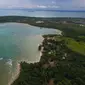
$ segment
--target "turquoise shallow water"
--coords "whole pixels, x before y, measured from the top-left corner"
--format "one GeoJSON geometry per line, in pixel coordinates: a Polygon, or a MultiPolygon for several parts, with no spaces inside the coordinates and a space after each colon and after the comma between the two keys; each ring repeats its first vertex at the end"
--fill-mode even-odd
{"type": "Polygon", "coordinates": [[[42,42],[43,39],[41,35],[46,34],[56,34],[56,32],[60,32],[59,30],[51,29],[44,29],[46,28],[41,29],[38,27],[31,26],[26,24],[14,23],[2,23],[4,24],[0,24],[0,85],[7,85],[9,82],[12,77],[13,79],[13,75],[16,73],[17,69],[16,70],[17,66],[17,62],[24,61],[31,62],[35,62],[39,61],[40,57],[40,54],[37,49],[38,48],[38,44],[42,42]]]}
{"type": "Polygon", "coordinates": [[[31,26],[26,24],[12,23],[7,23],[5,24],[0,24],[0,46],[1,50],[0,51],[0,56],[4,57],[4,59],[6,55],[6,57],[10,57],[14,55],[15,56],[21,53],[20,46],[21,45],[22,47],[22,45],[28,36],[32,36],[45,34],[49,33],[49,34],[57,32],[54,30],[56,29],[44,29],[46,28],[40,29],[41,28],[31,26]],[[10,49],[11,47],[11,51],[10,49]],[[16,49],[18,50],[15,50],[16,49]]]}

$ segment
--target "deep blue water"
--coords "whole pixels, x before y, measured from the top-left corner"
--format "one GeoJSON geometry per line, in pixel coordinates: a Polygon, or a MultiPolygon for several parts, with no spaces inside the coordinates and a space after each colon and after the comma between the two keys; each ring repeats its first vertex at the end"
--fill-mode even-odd
{"type": "Polygon", "coordinates": [[[0,16],[6,16],[10,15],[14,15],[18,16],[16,15],[20,16],[24,16],[37,17],[82,17],[83,18],[84,17],[85,19],[85,12],[83,11],[78,12],[80,11],[32,11],[26,10],[22,9],[24,10],[0,10],[0,16]]]}

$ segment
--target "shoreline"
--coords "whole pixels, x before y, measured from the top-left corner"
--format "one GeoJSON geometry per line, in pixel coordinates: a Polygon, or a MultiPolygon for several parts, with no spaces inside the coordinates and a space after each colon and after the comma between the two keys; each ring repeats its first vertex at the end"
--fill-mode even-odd
{"type": "Polygon", "coordinates": [[[74,18],[68,17],[70,18],[66,17],[62,17],[58,18],[60,17],[52,18],[47,18],[33,17],[18,16],[3,16],[1,17],[0,18],[0,23],[6,23],[10,22],[23,23],[28,24],[34,26],[47,28],[51,29],[50,28],[56,29],[62,31],[65,36],[68,36],[74,38],[78,36],[79,35],[84,35],[85,33],[85,28],[84,30],[85,26],[84,28],[85,23],[82,22],[85,21],[84,18],[74,18]],[[69,26],[69,30],[68,28],[69,26]],[[82,30],[81,28],[82,26],[82,30]],[[80,30],[77,30],[78,29],[80,30]]]}
{"type": "MultiPolygon", "coordinates": [[[[82,65],[84,69],[85,65],[84,60],[83,60],[85,56],[78,54],[80,53],[75,52],[71,49],[69,49],[66,45],[66,43],[64,39],[62,41],[61,37],[57,37],[59,38],[57,40],[56,36],[54,36],[50,38],[48,34],[47,36],[49,37],[47,38],[45,38],[45,40],[43,44],[44,50],[41,52],[40,50],[40,60],[39,62],[35,62],[30,64],[26,62],[22,62],[22,64],[28,66],[24,68],[23,69],[20,63],[21,68],[20,66],[20,68],[24,70],[27,70],[26,73],[27,71],[27,75],[22,75],[26,72],[22,72],[21,70],[22,77],[21,75],[21,79],[23,76],[24,82],[27,77],[27,81],[30,81],[32,83],[32,82],[35,83],[40,83],[42,82],[36,79],[39,79],[37,78],[42,79],[42,75],[41,77],[40,73],[41,75],[40,70],[42,73],[42,70],[44,70],[44,75],[47,72],[49,73],[43,76],[45,77],[43,78],[49,78],[42,83],[46,83],[42,85],[50,85],[50,82],[52,82],[53,84],[54,85],[54,82],[55,81],[56,81],[56,85],[61,82],[63,81],[67,83],[68,81],[69,83],[69,85],[71,84],[70,80],[71,81],[75,84],[75,81],[72,81],[72,79],[75,80],[77,78],[83,79],[81,78],[85,73],[84,74],[83,70],[81,66],[82,65]],[[37,77],[35,76],[38,74],[40,74],[37,77]],[[29,78],[29,74],[30,76],[32,79],[29,78]],[[80,74],[79,76],[76,74],[80,74]],[[28,68],[29,66],[29,70],[26,69],[28,69],[28,68]],[[31,74],[32,72],[34,75],[31,74]],[[56,71],[54,70],[55,68],[56,70],[56,71]],[[52,74],[50,74],[51,71],[52,74]],[[56,74],[57,76],[54,75],[56,74]],[[77,69],[77,73],[76,71],[77,69]],[[34,78],[34,82],[33,80],[34,78]],[[55,80],[53,79],[57,79],[55,80]],[[30,71],[30,74],[29,73],[30,71]],[[36,73],[37,71],[37,74],[36,73]],[[76,76],[73,76],[74,75],[76,76]]],[[[69,34],[68,32],[71,31],[73,33],[75,33],[75,31],[73,30],[66,29],[64,32],[68,33],[67,35],[63,35],[65,36],[69,35],[68,38],[69,37],[75,38],[75,35],[71,35],[73,34],[70,35],[69,34]]],[[[22,83],[24,85],[26,84],[22,81],[20,82],[16,79],[19,77],[16,77],[14,81],[13,80],[12,84],[13,85],[19,85],[17,84],[22,83]],[[17,82],[15,83],[13,83],[13,82],[17,82]]],[[[44,24],[43,25],[41,24],[40,24],[42,28],[44,24]]],[[[50,25],[45,25],[48,27],[51,25],[49,24],[50,25]]],[[[56,23],[55,26],[53,26],[55,29],[56,23]]],[[[41,84],[37,84],[35,85],[39,85],[41,84]]],[[[66,23],[67,24],[62,24],[64,25],[68,24],[66,23]]],[[[25,83],[28,84],[29,82],[25,83]]],[[[69,26],[70,28],[70,23],[69,26]]],[[[74,25],[73,28],[75,27],[74,25]]],[[[76,35],[77,38],[77,33],[76,35]]],[[[30,84],[33,85],[34,85],[34,84],[30,84]]],[[[65,27],[61,27],[63,28],[65,27]]],[[[63,30],[62,28],[62,32],[63,30]]],[[[82,85],[84,85],[83,83],[82,85]]],[[[57,27],[56,28],[57,30],[57,27]]]]}
{"type": "MultiPolygon", "coordinates": [[[[12,83],[15,81],[16,81],[20,74],[21,68],[20,62],[25,62],[23,61],[21,61],[17,63],[17,68],[15,69],[17,69],[15,73],[14,72],[15,76],[13,75],[15,77],[12,77],[12,81],[11,79],[8,85],[14,84],[12,83]]],[[[31,63],[35,63],[40,62],[41,56],[42,56],[42,52],[40,50],[39,52],[39,60],[34,62],[29,62],[25,61],[26,63],[30,64],[31,63]]],[[[38,36],[42,36],[42,42],[37,44],[37,51],[38,49],[38,45],[40,45],[43,41],[44,40],[43,35],[35,35],[38,36]]]]}
{"type": "MultiPolygon", "coordinates": [[[[16,75],[12,81],[9,85],[12,85],[14,81],[16,81],[19,76],[21,68],[21,66],[19,62],[17,68],[18,66],[17,70],[18,68],[17,73],[16,75]]],[[[44,49],[43,51],[44,47],[45,46],[42,46],[40,52],[39,50],[40,56],[38,57],[40,57],[39,61],[35,62],[32,62],[32,64],[41,62],[41,61],[43,54],[44,49]],[[42,49],[42,47],[43,47],[43,48],[42,49]]],[[[39,46],[40,44],[44,45],[42,44],[45,38],[44,36],[46,35],[39,35],[42,36],[42,41],[39,45],[39,43],[36,45],[39,46]]],[[[57,37],[57,34],[48,34],[45,36],[49,36],[50,35],[55,36],[56,35],[57,37]]],[[[30,64],[30,63],[25,61],[26,63],[30,64]]],[[[24,61],[20,61],[23,63],[24,61]]],[[[38,51],[38,47],[37,48],[38,51]]]]}
{"type": "MultiPolygon", "coordinates": [[[[36,63],[32,64],[33,63],[29,64],[26,62],[22,62],[21,66],[23,67],[24,64],[24,68],[20,68],[25,71],[27,72],[23,72],[21,71],[22,76],[18,79],[23,78],[24,78],[24,79],[23,81],[15,80],[13,84],[11,85],[19,85],[19,83],[22,83],[22,85],[30,84],[31,82],[31,85],[42,85],[43,82],[43,84],[44,85],[50,85],[52,82],[52,85],[59,84],[61,81],[62,83],[62,79],[66,84],[68,81],[72,81],[74,83],[76,82],[71,80],[77,78],[72,75],[75,75],[78,77],[78,75],[76,75],[79,74],[81,72],[79,72],[81,64],[81,63],[78,63],[78,61],[75,60],[79,57],[80,57],[79,61],[80,62],[82,59],[81,57],[85,57],[85,56],[81,55],[77,54],[79,53],[74,52],[67,47],[65,43],[62,39],[57,39],[62,37],[60,36],[53,36],[47,35],[42,37],[44,37],[44,39],[42,43],[44,44],[42,44],[44,48],[41,52],[40,50],[41,57],[40,61],[36,63]],[[42,82],[43,81],[39,81],[42,80],[43,76],[44,77],[45,80],[42,82]],[[76,69],[78,69],[78,72],[75,73],[76,69]],[[27,83],[26,80],[25,80],[26,78],[27,79],[27,83]],[[44,71],[44,74],[42,72],[44,71]],[[41,76],[42,74],[44,75],[42,76],[41,76]],[[26,83],[26,84],[24,83],[25,81],[26,83]],[[69,76],[66,75],[68,74],[69,76]],[[57,76],[54,75],[59,75],[57,76]],[[56,68],[56,72],[55,70],[56,68]],[[51,75],[50,73],[51,71],[51,75]],[[56,81],[58,82],[55,82],[56,81]]],[[[84,74],[82,67],[81,66],[81,70],[84,74]]],[[[70,82],[69,82],[69,85],[72,83],[70,82]]]]}
{"type": "Polygon", "coordinates": [[[21,68],[20,63],[17,63],[17,68],[15,69],[17,69],[15,73],[12,75],[12,79],[10,81],[8,85],[10,85],[19,77],[21,68]]]}

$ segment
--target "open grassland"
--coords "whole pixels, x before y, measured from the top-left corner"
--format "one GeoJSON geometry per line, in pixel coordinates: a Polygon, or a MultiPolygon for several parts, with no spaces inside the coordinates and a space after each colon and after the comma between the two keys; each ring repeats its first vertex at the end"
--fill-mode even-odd
{"type": "MultiPolygon", "coordinates": [[[[75,39],[67,37],[56,37],[56,39],[60,41],[60,40],[64,40],[68,48],[72,49],[71,50],[79,53],[85,55],[85,42],[83,41],[76,41],[75,39]]],[[[79,37],[81,38],[85,38],[84,35],[83,37],[79,37]]]]}
{"type": "Polygon", "coordinates": [[[66,43],[69,49],[70,48],[72,50],[84,55],[85,55],[85,42],[82,41],[78,42],[71,38],[65,38],[65,39],[67,43],[66,43]]]}

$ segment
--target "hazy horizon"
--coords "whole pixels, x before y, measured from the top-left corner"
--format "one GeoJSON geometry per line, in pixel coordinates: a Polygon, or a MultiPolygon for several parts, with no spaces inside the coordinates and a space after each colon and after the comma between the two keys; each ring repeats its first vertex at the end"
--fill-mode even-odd
{"type": "Polygon", "coordinates": [[[0,9],[12,9],[16,8],[20,9],[21,8],[28,9],[32,8],[33,9],[37,8],[42,9],[50,9],[55,10],[53,9],[60,10],[85,10],[85,0],[42,0],[44,1],[40,0],[2,0],[4,1],[0,0],[0,9]]]}

